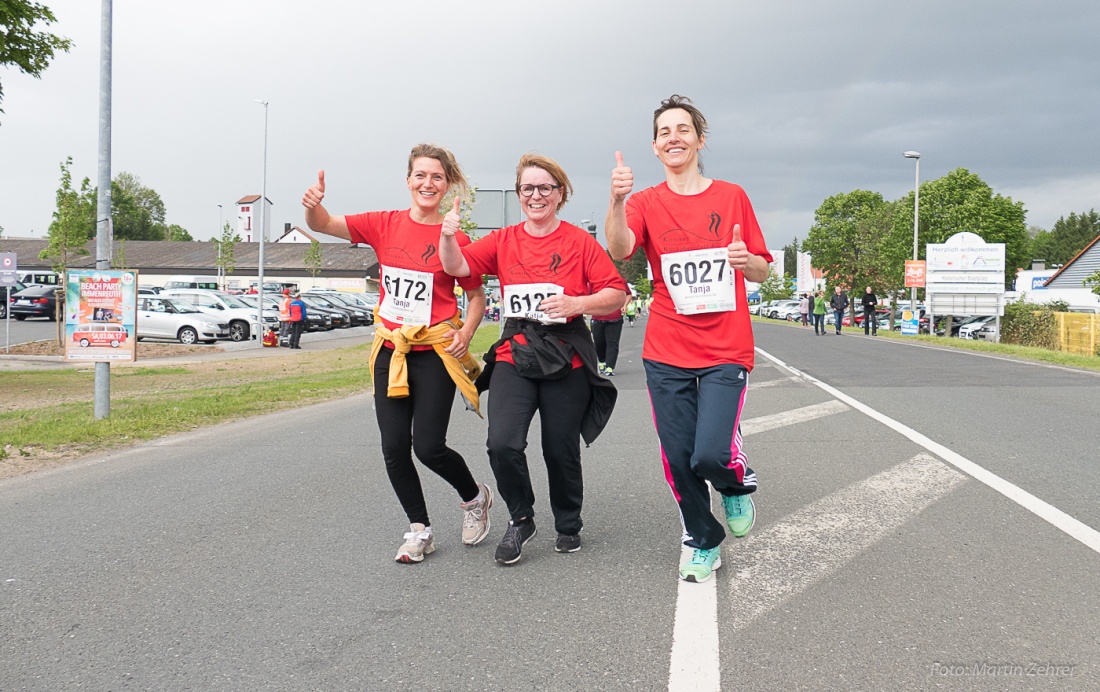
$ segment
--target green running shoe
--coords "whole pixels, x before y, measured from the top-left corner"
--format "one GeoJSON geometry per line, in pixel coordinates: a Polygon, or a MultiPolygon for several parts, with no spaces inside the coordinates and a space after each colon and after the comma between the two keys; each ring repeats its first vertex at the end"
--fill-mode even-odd
{"type": "Polygon", "coordinates": [[[714,571],[721,567],[720,546],[712,549],[694,549],[691,558],[680,569],[681,578],[690,582],[702,583],[710,579],[714,571]]]}
{"type": "Polygon", "coordinates": [[[743,537],[747,535],[755,523],[755,508],[751,495],[742,495],[722,496],[722,501],[725,513],[727,525],[734,536],[743,537]]]}

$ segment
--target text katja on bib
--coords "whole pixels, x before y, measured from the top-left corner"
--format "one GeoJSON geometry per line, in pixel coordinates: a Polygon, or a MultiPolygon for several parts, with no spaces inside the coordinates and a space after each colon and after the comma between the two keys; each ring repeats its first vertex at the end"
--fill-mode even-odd
{"type": "Polygon", "coordinates": [[[736,310],[736,287],[734,281],[734,270],[729,267],[726,247],[668,253],[661,255],[662,270],[665,283],[678,314],[695,314],[736,310]]]}
{"type": "Polygon", "coordinates": [[[408,269],[403,269],[381,265],[382,282],[386,292],[379,305],[378,312],[381,317],[392,322],[404,325],[431,325],[432,303],[434,286],[432,273],[408,269]]]}
{"type": "Polygon", "coordinates": [[[564,289],[561,285],[550,283],[523,283],[521,284],[511,284],[504,287],[504,300],[503,309],[505,318],[519,318],[538,321],[546,324],[567,322],[566,318],[552,318],[538,308],[541,302],[550,296],[563,294],[564,289]]]}

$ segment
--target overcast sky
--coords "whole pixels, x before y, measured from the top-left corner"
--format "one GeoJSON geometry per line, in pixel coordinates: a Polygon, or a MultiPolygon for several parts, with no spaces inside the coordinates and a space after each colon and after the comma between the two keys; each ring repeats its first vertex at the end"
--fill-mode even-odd
{"type": "MultiPolygon", "coordinates": [[[[1100,207],[1100,7],[1096,0],[884,2],[880,0],[668,2],[609,0],[538,2],[203,0],[184,2],[114,1],[113,176],[125,170],[162,195],[169,223],[180,224],[201,241],[217,234],[220,203],[226,221],[235,222],[234,201],[261,192],[265,109],[253,99],[270,101],[267,177],[274,235],[287,223],[305,225],[299,199],[321,168],[326,169],[327,207],[336,214],[406,207],[405,157],[416,142],[430,141],[452,149],[473,183],[484,189],[512,188],[518,156],[532,149],[560,161],[577,191],[560,215],[568,221],[603,220],[616,149],[634,169],[637,189],[663,181],[663,172],[650,147],[652,110],[672,92],[690,96],[708,118],[711,130],[704,156],[707,175],[742,184],[752,200],[770,248],[804,237],[823,198],[865,188],[895,200],[912,190],[915,166],[901,152],[920,150],[922,181],[964,166],[999,192],[1026,203],[1028,224],[1049,229],[1060,216],[1100,207]]],[[[59,18],[51,30],[76,42],[37,79],[0,67],[5,96],[0,124],[0,223],[7,236],[44,237],[52,218],[61,162],[72,155],[74,179],[97,178],[100,8],[99,0],[43,0],[59,18]]]]}

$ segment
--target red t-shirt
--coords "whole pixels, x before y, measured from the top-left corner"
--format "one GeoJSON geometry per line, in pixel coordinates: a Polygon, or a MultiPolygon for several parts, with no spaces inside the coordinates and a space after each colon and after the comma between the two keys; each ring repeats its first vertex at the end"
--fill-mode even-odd
{"type": "MultiPolygon", "coordinates": [[[[544,237],[531,236],[524,228],[524,223],[500,229],[464,247],[462,251],[473,275],[490,274],[499,277],[502,294],[508,285],[534,283],[550,283],[562,286],[564,295],[577,296],[591,295],[609,287],[629,291],[605,249],[585,231],[563,220],[555,231],[544,237]]],[[[497,361],[513,363],[509,346],[505,344],[497,349],[497,361]]],[[[576,355],[573,360],[574,368],[583,365],[576,355]]],[[[516,335],[517,342],[526,343],[522,335],[516,335]]],[[[583,319],[578,315],[571,319],[583,319]]]]}
{"type": "Polygon", "coordinates": [[[724,363],[737,363],[751,370],[754,364],[754,344],[750,318],[747,307],[744,277],[740,271],[735,272],[736,310],[686,315],[677,313],[663,275],[661,256],[668,253],[725,247],[731,243],[733,226],[739,224],[742,239],[751,253],[772,261],[748,197],[740,186],[714,179],[706,190],[696,195],[676,195],[665,182],[632,195],[626,203],[627,224],[636,236],[637,244],[631,253],[642,247],[652,270],[654,295],[644,341],[643,358],[682,368],[701,368],[724,363]]]}
{"type": "MultiPolygon", "coordinates": [[[[374,250],[380,264],[380,304],[386,300],[385,267],[433,273],[433,284],[430,325],[434,325],[452,318],[457,310],[457,298],[454,293],[455,279],[443,271],[439,258],[438,245],[442,224],[422,224],[413,220],[407,210],[371,212],[344,217],[353,242],[369,244],[374,250]]],[[[475,273],[456,281],[465,291],[476,290],[482,286],[481,274],[475,273]]],[[[392,331],[404,325],[380,317],[383,324],[392,331]]],[[[471,241],[463,232],[455,234],[460,245],[468,245],[471,241]]]]}

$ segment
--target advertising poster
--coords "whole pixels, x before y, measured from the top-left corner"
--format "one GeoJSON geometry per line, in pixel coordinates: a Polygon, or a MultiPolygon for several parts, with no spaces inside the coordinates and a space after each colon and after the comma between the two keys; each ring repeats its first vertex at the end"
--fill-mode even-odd
{"type": "Polygon", "coordinates": [[[919,314],[910,309],[904,309],[902,313],[902,318],[900,323],[902,335],[918,335],[919,327],[919,314]]]}
{"type": "Polygon", "coordinates": [[[912,287],[921,288],[925,287],[926,281],[926,262],[922,260],[906,260],[905,263],[904,284],[907,289],[912,287]]]}
{"type": "Polygon", "coordinates": [[[68,270],[65,297],[65,360],[87,362],[136,361],[136,334],[137,272],[121,270],[68,270]]]}

